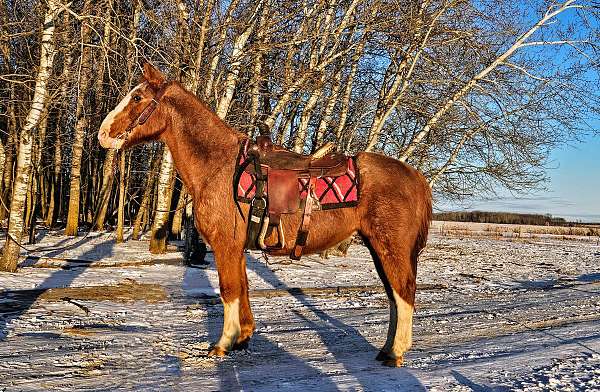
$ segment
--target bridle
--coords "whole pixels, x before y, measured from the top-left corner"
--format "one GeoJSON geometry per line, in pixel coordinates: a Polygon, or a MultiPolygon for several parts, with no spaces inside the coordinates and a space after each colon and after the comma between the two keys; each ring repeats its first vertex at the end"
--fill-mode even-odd
{"type": "Polygon", "coordinates": [[[125,130],[114,138],[116,144],[116,140],[120,140],[127,141],[127,140],[134,128],[135,128],[139,125],[143,125],[149,118],[158,106],[161,100],[165,93],[169,83],[165,81],[159,88],[156,94],[136,119],[131,122],[125,130]]]}

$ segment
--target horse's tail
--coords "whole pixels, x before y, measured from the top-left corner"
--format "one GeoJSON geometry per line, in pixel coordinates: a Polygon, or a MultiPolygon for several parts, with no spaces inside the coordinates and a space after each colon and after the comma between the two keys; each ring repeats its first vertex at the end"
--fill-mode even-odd
{"type": "Polygon", "coordinates": [[[432,219],[432,195],[431,188],[425,178],[421,174],[423,192],[425,196],[424,205],[420,218],[419,226],[419,230],[411,253],[411,257],[414,270],[416,271],[417,260],[420,253],[426,246],[430,224],[432,219]]]}

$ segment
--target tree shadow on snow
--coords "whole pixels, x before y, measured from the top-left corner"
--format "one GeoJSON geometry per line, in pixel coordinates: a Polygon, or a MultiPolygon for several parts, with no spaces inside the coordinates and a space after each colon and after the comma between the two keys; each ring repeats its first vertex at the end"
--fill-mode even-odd
{"type": "MultiPolygon", "coordinates": [[[[225,359],[215,359],[219,386],[218,390],[227,391],[242,390],[261,391],[271,391],[274,386],[278,391],[297,390],[298,383],[309,379],[311,385],[319,385],[324,391],[337,390],[336,386],[320,370],[310,366],[301,359],[289,353],[273,342],[256,332],[252,339],[250,349],[231,353],[225,359]],[[294,374],[286,374],[283,378],[281,373],[276,370],[282,366],[297,372],[298,377],[294,379],[294,374]]],[[[194,303],[194,297],[206,295],[210,296],[216,293],[208,274],[208,269],[186,267],[183,277],[182,288],[184,295],[194,303]]],[[[203,321],[207,335],[202,337],[194,336],[191,340],[206,339],[211,343],[217,341],[220,335],[223,320],[222,305],[216,305],[220,307],[219,315],[209,314],[203,321]]],[[[182,370],[184,365],[178,358],[176,363],[171,363],[170,375],[179,378],[183,384],[189,383],[192,387],[195,383],[182,370]]],[[[180,344],[185,344],[185,339],[189,340],[187,336],[180,336],[180,344]]],[[[215,306],[208,304],[204,306],[207,310],[215,306]]],[[[192,373],[190,377],[203,377],[192,373]]],[[[215,262],[211,257],[212,266],[215,262]]]]}
{"type": "MultiPolygon", "coordinates": [[[[334,357],[335,361],[343,366],[349,375],[353,378],[367,391],[388,391],[408,390],[413,391],[426,390],[419,380],[405,368],[394,369],[384,367],[375,358],[379,350],[366,340],[356,328],[328,314],[314,305],[307,296],[291,293],[293,297],[315,316],[317,321],[313,320],[297,311],[294,313],[305,322],[318,334],[320,339],[334,357]]],[[[273,271],[248,254],[248,266],[263,279],[274,287],[279,288],[288,288],[273,271]]],[[[388,310],[382,312],[387,316],[388,310]]],[[[333,382],[333,390],[337,389],[333,382]]],[[[270,300],[277,301],[277,297],[270,300]]],[[[387,324],[384,329],[387,331],[387,324]]]]}
{"type": "Polygon", "coordinates": [[[582,282],[587,282],[592,283],[600,281],[600,273],[589,273],[587,274],[583,274],[579,276],[576,280],[582,282]]]}
{"type": "Polygon", "coordinates": [[[482,384],[478,384],[468,378],[457,371],[451,370],[450,372],[456,380],[458,382],[462,385],[467,387],[471,389],[472,391],[477,392],[500,392],[507,391],[510,389],[501,387],[497,388],[492,388],[488,386],[482,384]]]}
{"type": "MultiPolygon", "coordinates": [[[[69,287],[74,280],[86,271],[87,266],[72,268],[61,269],[53,273],[33,289],[29,290],[6,291],[0,294],[3,303],[0,307],[0,341],[4,341],[8,335],[9,324],[14,320],[19,318],[30,309],[40,296],[49,289],[54,288],[62,288],[69,287]]],[[[95,245],[90,250],[85,252],[79,257],[84,258],[95,253],[97,249],[102,247],[106,248],[106,244],[112,241],[105,241],[95,245]]],[[[93,237],[89,237],[82,241],[78,242],[80,245],[93,239],[93,237]]],[[[109,258],[113,252],[114,240],[113,243],[108,249],[109,253],[109,258]]],[[[53,251],[52,255],[58,255],[61,251],[53,251]]]]}

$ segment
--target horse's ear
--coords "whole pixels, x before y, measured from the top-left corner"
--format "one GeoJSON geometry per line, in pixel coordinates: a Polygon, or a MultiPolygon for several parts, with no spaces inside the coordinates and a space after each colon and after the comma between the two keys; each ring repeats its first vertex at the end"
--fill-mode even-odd
{"type": "Polygon", "coordinates": [[[150,63],[146,62],[143,67],[143,77],[149,84],[151,86],[155,88],[160,87],[164,83],[165,79],[164,75],[157,69],[152,65],[150,63]]]}

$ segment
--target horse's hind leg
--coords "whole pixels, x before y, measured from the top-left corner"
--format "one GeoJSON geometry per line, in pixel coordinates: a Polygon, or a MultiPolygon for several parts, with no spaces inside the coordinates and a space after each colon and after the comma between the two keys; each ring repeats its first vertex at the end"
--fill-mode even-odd
{"type": "Polygon", "coordinates": [[[385,231],[381,226],[377,231],[365,235],[367,243],[373,257],[377,270],[386,290],[388,297],[390,309],[390,320],[386,342],[376,358],[388,366],[402,366],[404,353],[409,350],[412,344],[412,328],[415,292],[416,288],[416,265],[413,265],[410,248],[402,241],[398,240],[403,235],[396,230],[385,231]]]}
{"type": "Polygon", "coordinates": [[[383,362],[387,358],[392,347],[397,326],[397,312],[392,289],[382,267],[379,257],[370,244],[367,238],[365,236],[363,239],[369,249],[379,276],[384,286],[388,298],[390,315],[389,316],[389,320],[388,331],[386,341],[383,347],[375,359],[383,362]]]}

